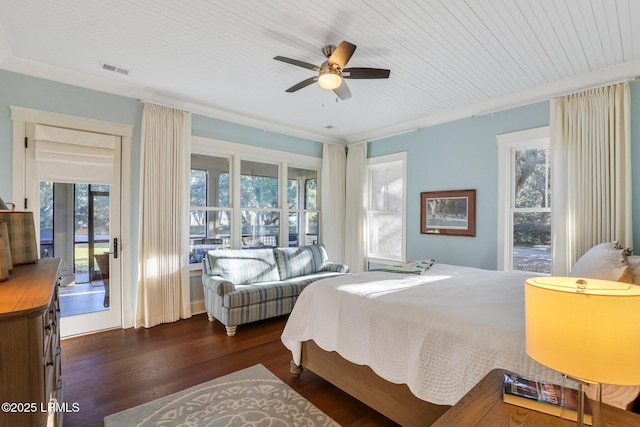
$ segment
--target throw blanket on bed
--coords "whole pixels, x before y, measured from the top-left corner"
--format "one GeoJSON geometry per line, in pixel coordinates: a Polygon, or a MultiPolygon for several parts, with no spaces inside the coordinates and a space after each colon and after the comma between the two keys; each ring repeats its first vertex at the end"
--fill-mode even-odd
{"type": "Polygon", "coordinates": [[[433,265],[434,261],[433,259],[424,260],[412,261],[406,263],[395,265],[387,266],[376,269],[372,271],[394,272],[396,273],[413,274],[422,274],[426,271],[433,265]]]}
{"type": "MultiPolygon", "coordinates": [[[[412,275],[383,272],[364,272],[318,281],[308,286],[299,297],[282,334],[282,342],[291,351],[295,362],[300,363],[301,342],[313,339],[324,350],[337,352],[344,358],[356,364],[367,365],[389,382],[406,384],[417,397],[436,404],[453,405],[492,369],[503,368],[529,377],[561,384],[561,374],[535,362],[525,352],[524,303],[524,275],[436,263],[421,275],[412,275]]],[[[604,401],[623,408],[638,395],[639,388],[603,387],[604,401]]]]}

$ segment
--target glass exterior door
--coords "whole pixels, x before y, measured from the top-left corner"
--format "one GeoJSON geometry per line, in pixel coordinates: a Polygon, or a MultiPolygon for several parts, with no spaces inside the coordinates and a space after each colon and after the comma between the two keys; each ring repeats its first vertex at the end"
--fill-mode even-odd
{"type": "Polygon", "coordinates": [[[110,270],[113,240],[110,233],[111,221],[110,209],[111,203],[111,186],[103,184],[73,184],[40,182],[40,249],[42,257],[52,257],[61,258],[63,265],[63,278],[60,289],[61,318],[110,310],[111,302],[110,270]]]}

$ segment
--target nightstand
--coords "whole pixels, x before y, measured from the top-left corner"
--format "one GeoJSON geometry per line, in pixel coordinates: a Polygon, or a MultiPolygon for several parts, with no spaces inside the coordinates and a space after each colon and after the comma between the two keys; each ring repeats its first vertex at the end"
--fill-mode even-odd
{"type": "MultiPolygon", "coordinates": [[[[455,405],[433,424],[432,427],[454,426],[458,427],[473,426],[484,426],[488,427],[503,426],[577,426],[575,422],[502,402],[502,395],[503,375],[508,372],[502,369],[495,369],[490,372],[455,405]]],[[[631,427],[640,425],[640,415],[602,404],[602,426],[631,427]]]]}

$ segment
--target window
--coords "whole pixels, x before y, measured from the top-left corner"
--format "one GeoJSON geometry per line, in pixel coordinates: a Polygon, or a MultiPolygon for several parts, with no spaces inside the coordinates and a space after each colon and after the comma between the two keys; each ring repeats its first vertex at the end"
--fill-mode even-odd
{"type": "Polygon", "coordinates": [[[500,151],[499,168],[501,172],[499,187],[500,202],[499,217],[499,248],[498,257],[499,269],[507,271],[518,271],[551,274],[551,206],[550,183],[550,153],[548,127],[507,134],[498,135],[498,143],[500,151]]]}
{"type": "Polygon", "coordinates": [[[319,216],[317,208],[318,186],[317,171],[308,169],[289,167],[288,172],[287,202],[289,213],[289,246],[299,246],[310,245],[318,242],[319,216]]]}
{"type": "Polygon", "coordinates": [[[367,212],[367,226],[368,232],[367,251],[369,259],[399,261],[404,261],[406,257],[406,246],[405,242],[406,230],[405,210],[406,152],[397,154],[377,157],[368,160],[367,197],[368,201],[367,212]]]}
{"type": "Polygon", "coordinates": [[[191,159],[190,188],[190,222],[189,227],[191,251],[190,256],[190,263],[199,263],[208,249],[230,248],[231,242],[231,211],[229,207],[229,158],[192,154],[191,159]]]}
{"type": "Polygon", "coordinates": [[[241,248],[246,249],[285,246],[301,246],[318,242],[319,211],[317,206],[318,188],[318,177],[321,159],[196,137],[192,137],[191,175],[190,186],[190,263],[200,263],[208,250],[228,248],[241,248]]]}
{"type": "Polygon", "coordinates": [[[278,175],[278,165],[242,160],[241,165],[241,176],[240,180],[242,217],[242,234],[243,248],[262,247],[279,247],[280,223],[280,215],[278,191],[279,182],[278,175]]]}

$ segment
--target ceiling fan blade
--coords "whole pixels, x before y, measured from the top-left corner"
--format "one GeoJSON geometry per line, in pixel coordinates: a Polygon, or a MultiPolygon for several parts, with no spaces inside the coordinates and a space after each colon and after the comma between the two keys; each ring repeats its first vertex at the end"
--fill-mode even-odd
{"type": "Polygon", "coordinates": [[[336,95],[342,100],[345,100],[351,98],[351,93],[345,81],[343,79],[341,83],[341,84],[338,88],[334,89],[333,90],[336,95]]]}
{"type": "Polygon", "coordinates": [[[318,72],[321,68],[315,65],[302,61],[285,57],[279,56],[277,56],[273,58],[273,59],[284,62],[301,67],[313,70],[318,72]]]}
{"type": "Polygon", "coordinates": [[[343,69],[352,56],[356,49],[356,45],[350,43],[346,41],[342,41],[328,59],[328,65],[332,66],[337,65],[339,69],[343,69]]]}
{"type": "Polygon", "coordinates": [[[357,67],[353,68],[342,69],[342,75],[344,78],[357,79],[378,79],[389,78],[390,70],[386,69],[370,68],[360,68],[357,67]]]}
{"type": "Polygon", "coordinates": [[[292,93],[309,85],[312,84],[318,80],[318,76],[314,76],[314,77],[309,78],[300,82],[286,90],[286,92],[292,93]]]}

